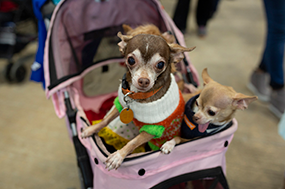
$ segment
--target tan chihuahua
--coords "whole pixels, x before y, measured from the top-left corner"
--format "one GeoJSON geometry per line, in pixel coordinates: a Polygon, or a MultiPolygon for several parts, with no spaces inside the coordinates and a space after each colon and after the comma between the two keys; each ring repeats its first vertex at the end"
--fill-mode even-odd
{"type": "Polygon", "coordinates": [[[165,143],[161,148],[162,152],[166,154],[171,152],[175,145],[184,142],[200,137],[214,134],[218,132],[231,126],[232,122],[231,122],[234,117],[235,112],[239,109],[242,110],[246,109],[251,102],[257,100],[257,96],[247,96],[243,94],[237,92],[231,87],[225,86],[218,83],[211,79],[207,72],[207,69],[203,69],[202,76],[204,83],[204,87],[199,94],[194,96],[191,94],[184,96],[184,100],[193,96],[186,104],[185,109],[185,113],[183,121],[181,127],[181,137],[177,137],[165,143]]]}
{"type": "Polygon", "coordinates": [[[110,155],[106,161],[106,166],[109,170],[118,168],[126,156],[131,153],[134,149],[143,144],[148,142],[149,146],[154,150],[159,150],[162,145],[165,141],[170,140],[175,136],[180,135],[180,127],[183,117],[185,104],[181,93],[178,88],[173,75],[171,73],[171,64],[179,62],[184,57],[183,53],[187,51],[191,51],[195,48],[186,48],[176,44],[168,44],[165,39],[158,35],[140,34],[135,36],[123,35],[119,31],[118,36],[122,41],[118,44],[121,52],[125,56],[128,69],[127,73],[123,79],[118,91],[118,96],[114,102],[114,105],[108,114],[103,118],[102,122],[87,128],[83,131],[81,136],[85,138],[99,132],[102,128],[106,126],[119,115],[122,122],[126,123],[133,120],[135,124],[140,130],[140,134],[130,141],[121,149],[110,155]]]}

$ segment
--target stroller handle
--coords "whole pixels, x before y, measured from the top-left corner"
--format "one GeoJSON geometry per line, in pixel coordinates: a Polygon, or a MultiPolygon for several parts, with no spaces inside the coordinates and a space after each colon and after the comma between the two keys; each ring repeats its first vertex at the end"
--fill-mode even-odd
{"type": "Polygon", "coordinates": [[[64,91],[64,95],[65,99],[64,100],[66,108],[66,114],[68,118],[72,132],[72,136],[76,136],[78,135],[76,127],[76,116],[77,110],[72,108],[71,102],[70,100],[69,93],[66,91],[64,91]]]}
{"type": "Polygon", "coordinates": [[[93,186],[93,173],[90,162],[89,156],[86,150],[86,149],[80,141],[78,137],[76,121],[76,118],[77,110],[72,107],[69,94],[67,91],[64,91],[64,98],[66,109],[66,115],[68,118],[71,130],[72,130],[72,138],[76,154],[78,166],[80,171],[81,182],[83,186],[85,189],[92,188],[93,186]]]}

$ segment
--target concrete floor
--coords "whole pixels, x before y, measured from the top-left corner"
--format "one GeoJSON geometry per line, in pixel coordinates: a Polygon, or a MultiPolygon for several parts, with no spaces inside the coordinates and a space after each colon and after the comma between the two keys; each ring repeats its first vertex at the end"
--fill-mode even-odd
{"type": "MultiPolygon", "coordinates": [[[[18,188],[31,189],[35,188],[76,189],[80,188],[74,150],[67,133],[65,122],[56,117],[51,100],[47,100],[40,84],[27,81],[21,84],[11,84],[4,82],[2,77],[0,87],[0,189],[18,188]]],[[[188,28],[185,38],[188,47],[198,46],[190,55],[192,62],[200,74],[203,68],[207,67],[211,77],[222,84],[231,86],[237,91],[245,94],[252,95],[246,87],[251,72],[258,64],[264,46],[265,28],[266,24],[264,18],[263,6],[262,1],[234,0],[221,0],[218,12],[209,24],[207,37],[203,39],[197,38],[193,10],[190,17],[188,28]]],[[[251,104],[248,110],[237,112],[236,117],[239,123],[239,127],[227,153],[227,178],[231,189],[278,189],[282,187],[285,164],[285,141],[278,135],[277,130],[278,119],[267,110],[267,104],[258,101],[251,104]]],[[[176,1],[170,0],[161,0],[166,10],[171,16],[176,1]]],[[[37,45],[31,44],[20,56],[36,51],[37,45]]],[[[192,1],[193,9],[197,1],[192,1]]],[[[1,62],[1,68],[5,64],[1,62]]]]}

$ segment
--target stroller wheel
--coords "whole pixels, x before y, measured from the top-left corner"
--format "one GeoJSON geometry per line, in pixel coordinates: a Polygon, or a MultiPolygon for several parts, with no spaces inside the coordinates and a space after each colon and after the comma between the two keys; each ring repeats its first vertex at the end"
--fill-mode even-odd
{"type": "Polygon", "coordinates": [[[25,79],[27,72],[26,67],[24,65],[15,63],[9,62],[6,67],[5,70],[5,79],[10,82],[14,82],[14,81],[19,83],[23,81],[25,79]]]}
{"type": "Polygon", "coordinates": [[[18,66],[14,65],[12,69],[13,69],[13,73],[12,71],[13,75],[12,76],[14,80],[15,81],[20,83],[21,82],[25,79],[27,71],[25,66],[21,65],[18,66]],[[14,68],[15,66],[15,70],[14,68]]]}
{"type": "Polygon", "coordinates": [[[81,169],[78,167],[78,171],[80,183],[81,189],[91,189],[94,187],[90,187],[86,186],[84,181],[81,169]]]}
{"type": "Polygon", "coordinates": [[[13,66],[13,62],[12,64],[11,62],[7,64],[5,70],[5,79],[10,82],[12,82],[11,73],[12,68],[13,66]]]}

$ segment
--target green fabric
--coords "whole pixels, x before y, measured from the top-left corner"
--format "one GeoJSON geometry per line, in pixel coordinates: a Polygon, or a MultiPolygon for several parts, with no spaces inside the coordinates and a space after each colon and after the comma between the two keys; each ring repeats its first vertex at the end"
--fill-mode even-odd
{"type": "Polygon", "coordinates": [[[154,135],[154,139],[159,138],[162,136],[165,129],[164,126],[160,125],[145,125],[139,130],[140,134],[143,130],[144,131],[152,135],[154,135]]]}
{"type": "Polygon", "coordinates": [[[157,146],[153,144],[149,141],[148,144],[149,145],[151,149],[155,151],[155,150],[159,150],[161,149],[157,146]]]}
{"type": "Polygon", "coordinates": [[[115,106],[118,111],[121,112],[123,108],[119,101],[119,97],[116,97],[113,103],[114,103],[115,106]]]}

